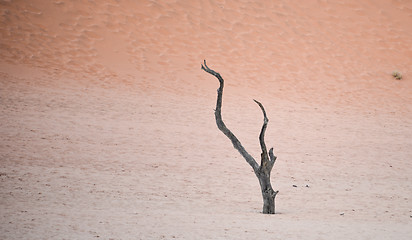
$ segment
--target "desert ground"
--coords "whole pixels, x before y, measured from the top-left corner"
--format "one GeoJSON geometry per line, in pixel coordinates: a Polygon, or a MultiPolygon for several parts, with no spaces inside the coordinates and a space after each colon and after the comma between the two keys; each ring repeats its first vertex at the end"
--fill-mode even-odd
{"type": "Polygon", "coordinates": [[[375,239],[412,239],[412,2],[408,0],[385,0],[231,1],[227,0],[183,1],[123,0],[116,1],[20,0],[0,0],[0,239],[375,239]],[[258,138],[263,119],[262,113],[252,99],[258,99],[265,107],[269,119],[265,143],[274,149],[277,160],[271,174],[272,185],[279,193],[276,198],[276,215],[262,214],[262,198],[258,181],[251,168],[216,126],[214,115],[218,80],[200,69],[205,58],[209,67],[220,73],[225,80],[222,115],[225,122],[250,154],[259,160],[260,150],[258,138]],[[391,75],[393,71],[401,71],[403,78],[398,80],[391,75]]]}

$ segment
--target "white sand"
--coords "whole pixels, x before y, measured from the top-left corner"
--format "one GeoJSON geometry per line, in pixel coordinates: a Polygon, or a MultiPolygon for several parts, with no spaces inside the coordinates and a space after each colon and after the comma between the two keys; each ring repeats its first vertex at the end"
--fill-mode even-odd
{"type": "Polygon", "coordinates": [[[274,3],[257,3],[251,0],[239,1],[48,1],[0,1],[0,8],[0,239],[337,239],[412,239],[412,24],[412,1],[261,1],[274,3]],[[209,67],[221,73],[226,80],[222,118],[256,160],[260,156],[258,136],[262,122],[261,111],[251,99],[258,99],[264,104],[270,120],[266,136],[267,146],[274,146],[278,159],[272,172],[272,184],[279,193],[276,199],[277,214],[268,216],[260,213],[262,204],[258,182],[251,169],[215,125],[213,112],[218,84],[214,77],[200,70],[203,59],[207,59],[209,67]],[[390,75],[395,69],[403,73],[403,80],[396,80],[390,75]]]}

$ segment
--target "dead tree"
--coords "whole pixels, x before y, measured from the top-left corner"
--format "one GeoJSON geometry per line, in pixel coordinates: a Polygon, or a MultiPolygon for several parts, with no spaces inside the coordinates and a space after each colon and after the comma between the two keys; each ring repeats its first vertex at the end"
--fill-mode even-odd
{"type": "Polygon", "coordinates": [[[264,120],[262,128],[259,137],[260,146],[262,151],[261,156],[261,164],[259,165],[253,157],[248,153],[234,134],[227,128],[222,119],[221,112],[224,81],[220,74],[211,69],[206,65],[206,61],[204,59],[204,65],[202,65],[202,69],[208,73],[216,77],[220,81],[220,86],[218,89],[217,102],[215,112],[215,117],[218,128],[221,131],[230,139],[234,147],[245,159],[252,168],[260,183],[263,200],[263,214],[275,214],[275,198],[278,192],[273,190],[270,181],[270,174],[277,157],[273,153],[273,148],[271,148],[268,153],[264,139],[265,133],[267,127],[268,119],[264,108],[262,104],[256,100],[254,100],[259,106],[263,112],[264,120]]]}

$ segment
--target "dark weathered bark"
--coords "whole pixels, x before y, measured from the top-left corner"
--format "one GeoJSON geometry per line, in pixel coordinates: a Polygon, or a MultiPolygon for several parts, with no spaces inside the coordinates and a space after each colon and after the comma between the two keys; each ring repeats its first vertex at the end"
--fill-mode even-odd
{"type": "Polygon", "coordinates": [[[260,166],[252,156],[248,153],[234,134],[227,128],[222,119],[221,112],[224,81],[220,74],[211,69],[206,65],[206,61],[204,61],[204,65],[202,65],[202,69],[208,73],[216,77],[219,81],[220,85],[217,91],[218,93],[215,113],[216,123],[220,131],[222,131],[231,141],[235,149],[242,155],[252,168],[259,181],[261,188],[263,200],[263,214],[275,214],[275,198],[278,191],[274,191],[270,182],[270,174],[276,159],[273,153],[273,148],[271,148],[268,153],[264,139],[265,133],[267,126],[268,120],[265,109],[261,103],[255,100],[254,101],[258,104],[262,111],[264,116],[264,122],[259,136],[259,140],[262,152],[261,155],[261,162],[260,166]]]}
{"type": "Polygon", "coordinates": [[[270,174],[274,164],[276,160],[276,156],[274,156],[273,152],[273,148],[270,149],[268,154],[264,139],[264,137],[267,126],[268,121],[265,110],[262,104],[258,101],[254,100],[260,107],[263,113],[264,117],[264,121],[259,138],[259,140],[262,152],[261,155],[261,164],[258,173],[257,177],[258,177],[261,188],[264,206],[263,204],[263,213],[271,214],[275,214],[275,202],[274,200],[278,192],[279,191],[274,191],[271,185],[270,180],[270,174]]]}

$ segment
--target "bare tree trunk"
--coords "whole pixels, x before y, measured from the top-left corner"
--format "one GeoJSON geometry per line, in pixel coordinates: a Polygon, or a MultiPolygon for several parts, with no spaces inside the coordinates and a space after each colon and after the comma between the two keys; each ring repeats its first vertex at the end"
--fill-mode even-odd
{"type": "Polygon", "coordinates": [[[273,190],[270,181],[270,174],[276,159],[273,153],[273,147],[268,152],[264,141],[264,137],[268,121],[267,115],[263,106],[259,101],[253,100],[258,104],[262,111],[264,116],[264,122],[259,136],[259,140],[262,152],[261,155],[261,164],[259,165],[253,157],[248,153],[234,134],[227,128],[222,119],[221,112],[224,81],[220,74],[211,69],[206,65],[206,61],[204,61],[204,65],[202,65],[202,69],[208,73],[214,76],[219,80],[220,84],[218,91],[217,101],[215,113],[216,123],[220,131],[222,131],[231,141],[235,149],[242,155],[252,168],[260,183],[263,200],[263,214],[275,214],[275,198],[278,192],[273,190]]]}

